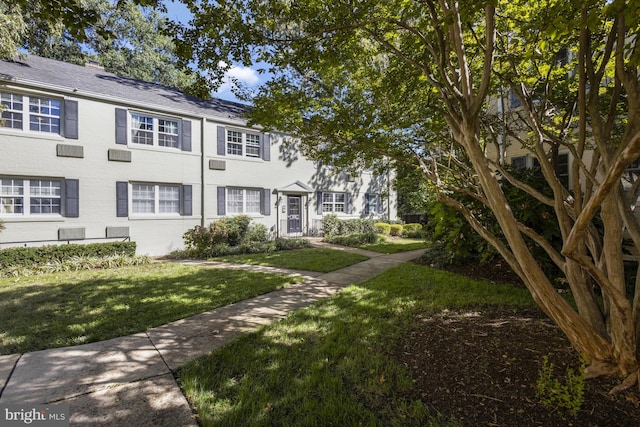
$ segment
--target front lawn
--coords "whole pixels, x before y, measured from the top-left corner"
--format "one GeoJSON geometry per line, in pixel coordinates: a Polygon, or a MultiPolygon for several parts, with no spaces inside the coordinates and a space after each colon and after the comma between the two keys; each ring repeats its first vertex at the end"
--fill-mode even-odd
{"type": "Polygon", "coordinates": [[[20,278],[0,279],[0,354],[6,354],[88,343],[144,331],[151,328],[290,285],[301,280],[288,275],[219,269],[170,263],[164,263],[118,269],[77,271],[20,278]]]}
{"type": "Polygon", "coordinates": [[[407,262],[363,283],[351,286],[335,296],[294,313],[285,319],[253,333],[242,336],[210,354],[187,364],[178,373],[188,399],[196,409],[203,426],[271,425],[442,425],[448,422],[433,415],[422,401],[409,397],[415,384],[406,368],[390,356],[397,341],[411,329],[417,313],[435,313],[443,310],[482,305],[513,306],[533,306],[532,299],[526,290],[474,280],[407,262]]]}
{"type": "Polygon", "coordinates": [[[361,255],[339,250],[323,248],[310,248],[306,249],[280,251],[269,253],[265,253],[227,256],[214,258],[214,260],[227,262],[268,266],[291,269],[321,272],[328,272],[336,270],[367,260],[368,257],[361,255]]]}

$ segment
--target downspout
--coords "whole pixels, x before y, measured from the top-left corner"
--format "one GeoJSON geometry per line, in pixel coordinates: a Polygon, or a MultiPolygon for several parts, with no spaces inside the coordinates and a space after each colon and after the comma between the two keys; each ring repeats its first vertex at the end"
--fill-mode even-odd
{"type": "Polygon", "coordinates": [[[201,195],[200,200],[201,208],[200,206],[201,216],[201,226],[204,227],[205,225],[205,170],[207,169],[205,165],[206,160],[205,153],[205,136],[204,138],[205,130],[205,126],[206,118],[201,116],[201,195]]]}
{"type": "Polygon", "coordinates": [[[309,209],[309,193],[305,193],[305,212],[306,222],[305,226],[306,230],[305,236],[309,236],[309,232],[310,228],[309,229],[310,223],[309,225],[310,220],[309,209]]]}
{"type": "Polygon", "coordinates": [[[275,189],[276,201],[276,238],[280,237],[279,224],[279,220],[280,202],[280,196],[278,190],[279,189],[275,189]]]}

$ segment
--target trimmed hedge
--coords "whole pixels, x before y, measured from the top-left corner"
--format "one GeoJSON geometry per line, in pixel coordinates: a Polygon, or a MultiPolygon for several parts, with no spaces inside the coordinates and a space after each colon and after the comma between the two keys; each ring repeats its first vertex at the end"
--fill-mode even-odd
{"type": "Polygon", "coordinates": [[[424,233],[422,224],[418,223],[408,223],[403,225],[402,234],[404,237],[415,238],[419,237],[423,237],[424,233]]]}
{"type": "Polygon", "coordinates": [[[31,247],[9,248],[0,250],[0,269],[4,268],[20,266],[27,267],[32,267],[52,262],[62,262],[75,258],[106,257],[117,255],[121,255],[134,257],[136,250],[136,242],[108,242],[106,243],[76,244],[56,245],[50,245],[38,247],[31,247]]]}
{"type": "Polygon", "coordinates": [[[325,239],[326,242],[343,246],[355,247],[366,244],[374,244],[379,242],[382,238],[376,233],[371,232],[369,233],[364,233],[345,235],[339,236],[335,236],[325,239]]]}
{"type": "Polygon", "coordinates": [[[391,225],[387,223],[379,222],[374,224],[377,233],[379,234],[390,235],[391,225]]]}
{"type": "Polygon", "coordinates": [[[374,224],[374,220],[370,219],[347,219],[341,220],[336,214],[328,214],[323,217],[322,229],[323,235],[325,238],[329,237],[354,234],[360,234],[375,233],[376,229],[374,224]]]}
{"type": "Polygon", "coordinates": [[[391,224],[390,227],[390,235],[393,236],[401,236],[402,234],[403,229],[403,225],[401,224],[391,224]]]}

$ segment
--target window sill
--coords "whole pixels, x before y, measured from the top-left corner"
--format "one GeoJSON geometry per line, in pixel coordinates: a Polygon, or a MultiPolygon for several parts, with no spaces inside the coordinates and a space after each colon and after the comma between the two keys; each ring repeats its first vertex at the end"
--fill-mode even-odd
{"type": "Polygon", "coordinates": [[[197,219],[200,217],[192,215],[190,216],[176,215],[178,214],[172,215],[169,214],[165,215],[158,214],[154,215],[130,214],[128,217],[129,220],[182,220],[187,219],[191,220],[193,219],[197,219]]]}
{"type": "Polygon", "coordinates": [[[0,215],[0,219],[5,223],[42,222],[64,222],[66,218],[60,215],[0,215]]]}
{"type": "Polygon", "coordinates": [[[222,156],[218,156],[215,158],[222,160],[235,160],[248,162],[253,163],[265,163],[265,162],[262,158],[258,157],[248,157],[244,156],[227,154],[228,155],[222,156]]]}
{"type": "Polygon", "coordinates": [[[22,138],[35,139],[47,140],[59,142],[67,140],[59,134],[43,132],[27,131],[13,129],[0,127],[0,134],[5,135],[9,135],[22,138]]]}
{"type": "MultiPolygon", "coordinates": [[[[132,150],[136,150],[166,153],[184,155],[188,155],[190,154],[199,156],[199,154],[192,151],[182,151],[181,148],[165,147],[160,146],[156,145],[148,145],[132,143],[127,143],[126,147],[132,150]]],[[[125,145],[120,145],[121,147],[125,147],[125,145]]]]}

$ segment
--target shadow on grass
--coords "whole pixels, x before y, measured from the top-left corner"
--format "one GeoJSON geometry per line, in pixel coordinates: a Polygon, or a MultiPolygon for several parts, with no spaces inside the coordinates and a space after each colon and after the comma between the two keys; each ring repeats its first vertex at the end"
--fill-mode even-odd
{"type": "Polygon", "coordinates": [[[0,281],[0,354],[31,351],[98,341],[144,331],[150,328],[287,286],[297,280],[283,274],[268,274],[250,271],[215,269],[174,264],[160,268],[152,266],[106,271],[82,272],[33,277],[12,284],[10,280],[0,281]]]}
{"type": "Polygon", "coordinates": [[[351,286],[332,298],[296,312],[284,320],[257,332],[241,337],[209,355],[186,365],[179,373],[186,395],[196,409],[203,425],[439,425],[442,420],[431,414],[422,401],[407,399],[413,383],[406,369],[391,358],[390,354],[399,336],[405,333],[418,312],[437,310],[444,307],[478,304],[530,304],[531,298],[522,290],[479,282],[413,264],[404,264],[358,286],[351,286]]]}

